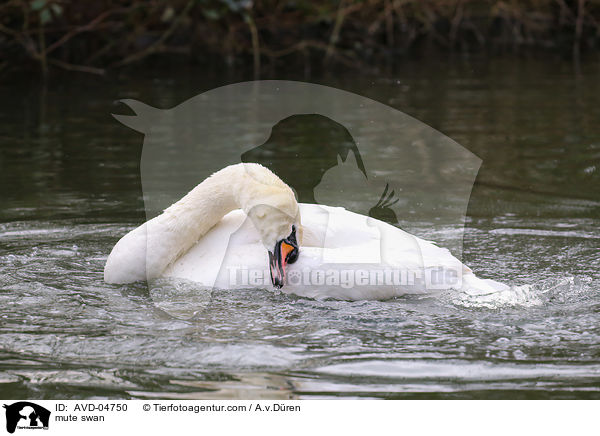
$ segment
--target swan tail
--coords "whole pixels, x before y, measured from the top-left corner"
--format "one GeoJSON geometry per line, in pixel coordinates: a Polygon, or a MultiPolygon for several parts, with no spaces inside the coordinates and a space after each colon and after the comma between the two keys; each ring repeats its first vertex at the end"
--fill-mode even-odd
{"type": "Polygon", "coordinates": [[[475,296],[480,295],[488,295],[493,293],[502,292],[510,289],[510,286],[491,279],[481,279],[471,272],[463,274],[461,290],[469,295],[475,296]]]}

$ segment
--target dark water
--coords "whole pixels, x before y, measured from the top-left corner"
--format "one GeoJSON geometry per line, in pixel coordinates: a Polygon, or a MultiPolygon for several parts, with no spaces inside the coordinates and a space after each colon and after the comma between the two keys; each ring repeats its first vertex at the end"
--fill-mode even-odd
{"type": "MultiPolygon", "coordinates": [[[[600,398],[600,162],[600,63],[590,60],[577,67],[566,61],[501,59],[492,61],[412,62],[380,77],[361,77],[353,73],[338,73],[310,79],[378,100],[410,114],[453,138],[484,160],[469,204],[463,259],[479,275],[525,288],[492,300],[467,298],[449,294],[361,302],[317,301],[261,290],[227,291],[190,294],[188,290],[149,290],[142,284],[120,286],[103,284],[103,265],[115,241],[144,220],[139,162],[143,137],[117,123],[108,114],[122,110],[113,101],[122,98],[137,98],[158,107],[171,107],[203,91],[244,78],[183,69],[159,70],[100,79],[79,76],[51,77],[47,87],[27,78],[5,80],[0,86],[0,398],[324,398],[600,398]],[[191,320],[183,318],[192,302],[198,314],[191,320]]],[[[423,221],[414,231],[443,245],[453,243],[460,229],[423,221]]],[[[305,79],[292,73],[275,78],[305,79]]]]}

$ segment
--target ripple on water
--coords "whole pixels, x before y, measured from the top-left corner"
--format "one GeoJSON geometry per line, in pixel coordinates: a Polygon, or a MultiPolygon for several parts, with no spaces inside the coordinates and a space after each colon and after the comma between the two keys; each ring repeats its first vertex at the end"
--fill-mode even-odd
{"type": "MultiPolygon", "coordinates": [[[[132,227],[116,224],[81,224],[72,221],[6,223],[0,228],[0,238],[5,243],[0,251],[0,388],[14,396],[52,397],[58,389],[67,397],[89,397],[90,390],[100,397],[240,398],[309,398],[314,396],[389,397],[391,395],[435,394],[477,396],[474,392],[513,392],[545,390],[566,394],[567,386],[572,392],[598,392],[598,366],[592,357],[600,354],[598,281],[590,276],[584,259],[589,256],[588,239],[576,235],[489,232],[484,228],[467,231],[467,239],[476,238],[478,254],[470,264],[477,271],[491,271],[490,277],[510,283],[512,288],[494,295],[474,296],[448,292],[435,296],[409,296],[388,301],[318,301],[257,289],[208,291],[186,281],[157,281],[150,286],[103,284],[102,271],[107,254],[120,236],[132,227]],[[580,275],[540,272],[528,251],[528,237],[560,241],[559,246],[543,240],[548,250],[560,247],[568,239],[574,264],[581,263],[580,275]],[[519,259],[523,274],[528,274],[521,284],[510,279],[512,267],[501,262],[503,257],[519,259]],[[509,250],[493,251],[507,242],[504,238],[513,238],[509,250]]],[[[452,238],[456,231],[436,230],[441,237],[452,238]]]]}

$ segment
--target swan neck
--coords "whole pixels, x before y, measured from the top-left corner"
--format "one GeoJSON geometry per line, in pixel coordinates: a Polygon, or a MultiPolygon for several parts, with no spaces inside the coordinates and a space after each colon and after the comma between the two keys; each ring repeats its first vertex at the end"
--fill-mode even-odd
{"type": "Polygon", "coordinates": [[[167,209],[165,213],[174,214],[185,230],[192,231],[192,234],[186,233],[186,239],[194,243],[203,236],[227,214],[233,210],[243,207],[239,195],[239,180],[243,177],[237,165],[218,171],[198,185],[179,201],[167,209]]]}
{"type": "Polygon", "coordinates": [[[297,216],[297,204],[291,189],[267,169],[257,164],[247,163],[239,163],[225,168],[215,173],[198,185],[180,200],[168,208],[163,213],[148,223],[148,241],[147,272],[148,278],[160,276],[164,270],[192,247],[231,211],[241,209],[250,217],[261,235],[262,242],[267,248],[274,247],[276,236],[283,233],[288,234],[292,224],[286,222],[287,216],[293,217],[297,216]],[[273,211],[280,204],[287,205],[289,210],[286,216],[273,211]],[[265,211],[265,204],[275,206],[265,211]]]}

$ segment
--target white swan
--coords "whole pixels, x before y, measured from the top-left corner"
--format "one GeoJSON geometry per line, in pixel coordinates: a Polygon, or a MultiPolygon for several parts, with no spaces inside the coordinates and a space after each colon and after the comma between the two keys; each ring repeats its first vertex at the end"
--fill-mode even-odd
{"type": "Polygon", "coordinates": [[[383,222],[336,207],[297,203],[292,190],[273,173],[259,164],[246,163],[229,166],[213,174],[161,214],[125,235],[114,247],[105,264],[104,278],[107,283],[123,283],[169,277],[191,280],[203,286],[232,289],[246,287],[275,287],[287,292],[314,298],[363,299],[385,299],[409,293],[422,293],[451,288],[462,290],[472,294],[490,293],[509,288],[497,282],[480,279],[447,250],[383,222]]]}

